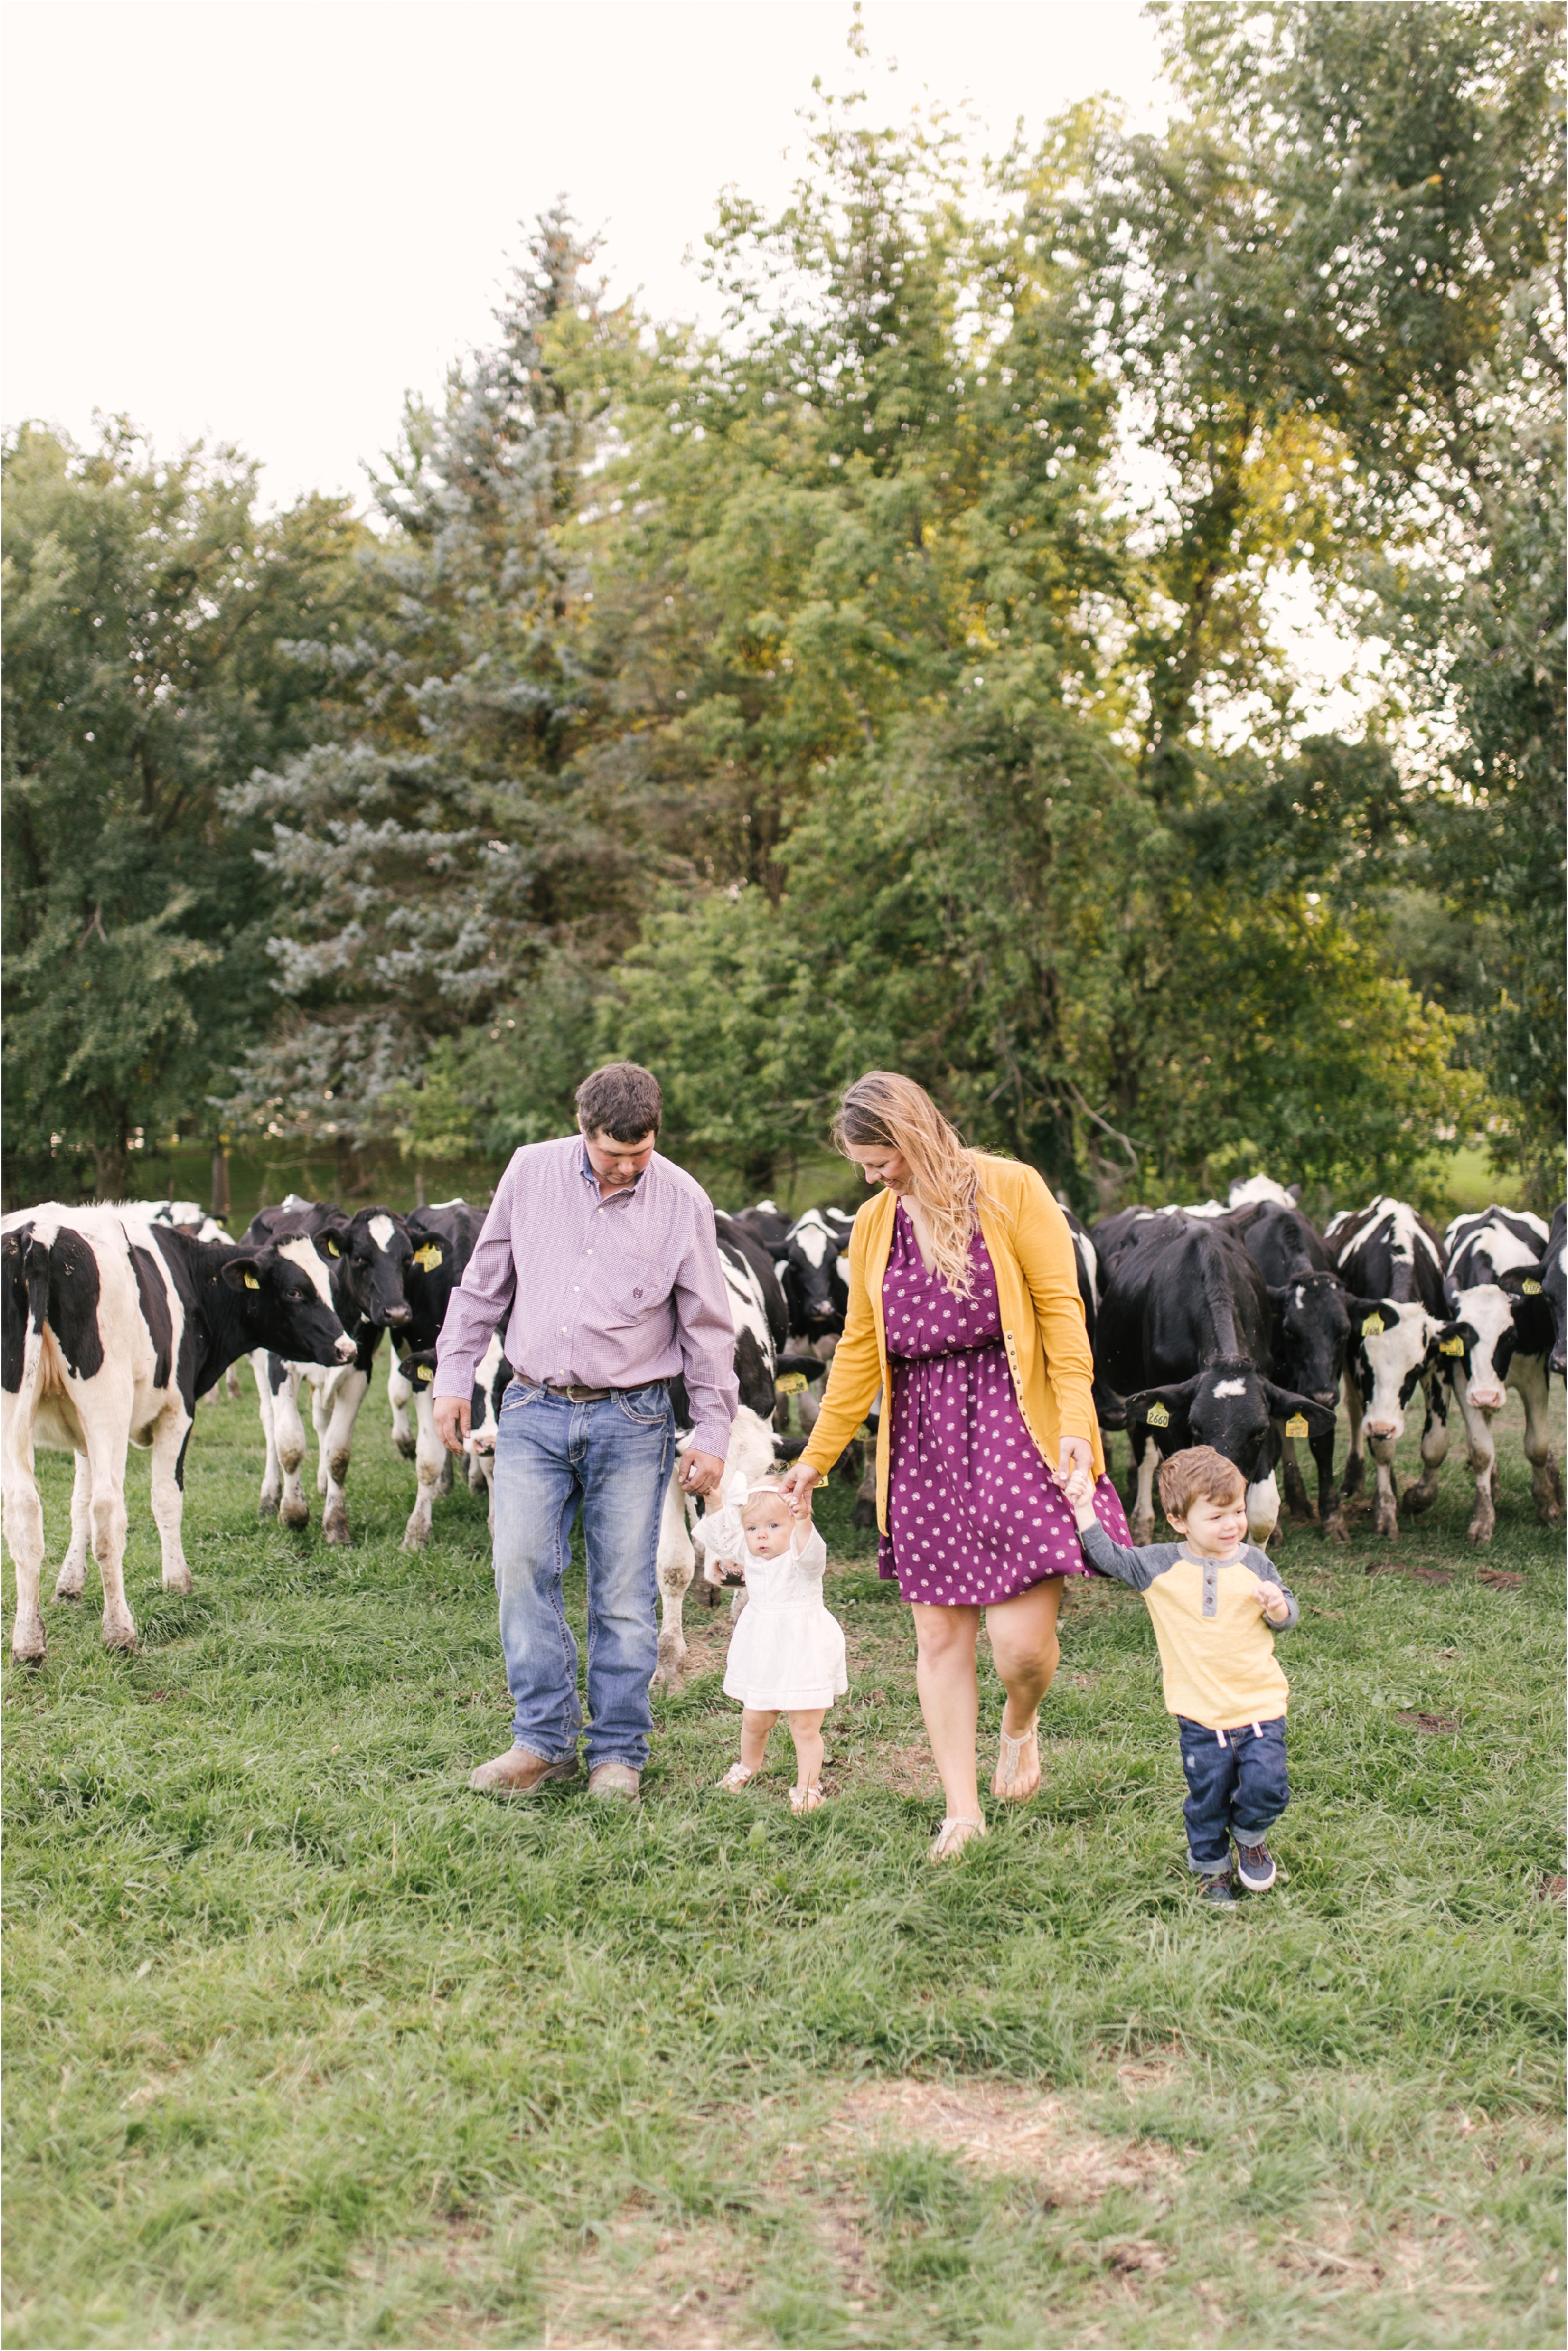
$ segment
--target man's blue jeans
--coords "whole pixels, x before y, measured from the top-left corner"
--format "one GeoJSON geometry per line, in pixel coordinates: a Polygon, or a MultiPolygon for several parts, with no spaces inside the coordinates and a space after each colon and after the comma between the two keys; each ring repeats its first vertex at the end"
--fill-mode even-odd
{"type": "Polygon", "coordinates": [[[587,1555],[589,1766],[615,1761],[640,1771],[646,1762],[652,1722],[648,1687],[656,1663],[656,1552],[664,1494],[674,1464],[675,1426],[663,1383],[591,1403],[575,1403],[517,1379],[503,1396],[496,1444],[494,1570],[517,1745],[550,1762],[575,1757],[583,1718],[578,1693],[578,1646],[564,1614],[562,1586],[573,1522],[580,1502],[587,1555]]]}
{"type": "Polygon", "coordinates": [[[1260,1844],[1289,1802],[1284,1717],[1219,1731],[1177,1716],[1188,1794],[1184,1807],[1191,1869],[1207,1876],[1229,1870],[1229,1838],[1247,1845],[1260,1844]]]}

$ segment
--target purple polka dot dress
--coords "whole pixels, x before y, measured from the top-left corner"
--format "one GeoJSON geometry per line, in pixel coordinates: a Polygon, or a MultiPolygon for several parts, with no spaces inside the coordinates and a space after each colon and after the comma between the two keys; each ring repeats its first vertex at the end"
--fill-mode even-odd
{"type": "MultiPolygon", "coordinates": [[[[1071,1509],[1048,1470],[1020,1414],[1003,1343],[995,1277],[983,1237],[977,1229],[972,1240],[973,1295],[966,1301],[925,1267],[906,1212],[899,1204],[882,1293],[893,1392],[887,1531],[879,1543],[879,1573],[898,1581],[904,1600],[934,1604],[990,1604],[1009,1600],[1048,1577],[1090,1573],[1071,1509]]],[[[1130,1542],[1123,1507],[1110,1479],[1101,1477],[1094,1494],[1095,1514],[1114,1541],[1130,1542]]]]}

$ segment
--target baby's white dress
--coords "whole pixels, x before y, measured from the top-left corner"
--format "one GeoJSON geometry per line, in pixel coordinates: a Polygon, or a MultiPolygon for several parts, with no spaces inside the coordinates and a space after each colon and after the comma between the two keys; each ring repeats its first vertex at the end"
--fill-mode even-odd
{"type": "Polygon", "coordinates": [[[737,1513],[727,1509],[703,1520],[705,1547],[711,1556],[734,1560],[744,1569],[747,1599],[731,1636],[723,1687],[726,1694],[758,1711],[809,1711],[829,1707],[848,1689],[843,1629],[823,1604],[821,1584],[828,1559],[822,1537],[812,1526],[799,1548],[773,1560],[755,1557],[747,1546],[737,1513]]]}

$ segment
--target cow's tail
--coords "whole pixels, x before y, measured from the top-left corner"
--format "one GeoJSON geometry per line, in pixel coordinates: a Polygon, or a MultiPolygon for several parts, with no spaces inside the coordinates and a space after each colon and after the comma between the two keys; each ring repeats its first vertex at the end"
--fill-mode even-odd
{"type": "Polygon", "coordinates": [[[44,1361],[46,1323],[48,1305],[53,1228],[27,1228],[6,1273],[13,1291],[7,1321],[21,1330],[22,1343],[13,1410],[6,1414],[6,1449],[16,1457],[10,1465],[27,1468],[44,1361]]]}

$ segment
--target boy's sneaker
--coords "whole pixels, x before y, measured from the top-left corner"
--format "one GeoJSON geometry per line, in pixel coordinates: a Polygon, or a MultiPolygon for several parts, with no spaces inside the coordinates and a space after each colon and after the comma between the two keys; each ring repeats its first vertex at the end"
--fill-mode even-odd
{"type": "Polygon", "coordinates": [[[1235,1899],[1230,1873],[1226,1872],[1202,1876],[1198,1888],[1200,1899],[1210,1906],[1221,1907],[1235,1907],[1235,1899]]]}
{"type": "Polygon", "coordinates": [[[1244,1844],[1237,1841],[1238,1869],[1242,1886],[1251,1892],[1262,1892],[1272,1886],[1277,1876],[1276,1865],[1264,1842],[1260,1841],[1255,1844],[1244,1844]]]}

